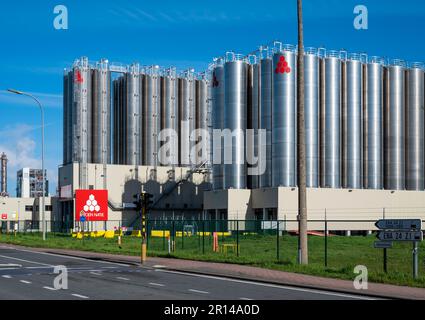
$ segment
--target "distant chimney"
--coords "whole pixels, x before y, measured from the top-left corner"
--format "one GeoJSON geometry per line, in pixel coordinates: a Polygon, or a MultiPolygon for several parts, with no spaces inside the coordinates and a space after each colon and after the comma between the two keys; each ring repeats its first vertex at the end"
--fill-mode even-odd
{"type": "Polygon", "coordinates": [[[3,196],[8,196],[7,189],[7,162],[8,160],[6,154],[3,152],[0,157],[1,165],[1,176],[0,195],[3,196]]]}

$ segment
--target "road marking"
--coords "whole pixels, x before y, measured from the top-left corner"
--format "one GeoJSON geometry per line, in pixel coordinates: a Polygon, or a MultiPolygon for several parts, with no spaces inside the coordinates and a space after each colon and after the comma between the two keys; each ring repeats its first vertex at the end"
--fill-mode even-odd
{"type": "Polygon", "coordinates": [[[151,282],[150,284],[149,282],[150,285],[163,287],[164,286],[166,286],[164,284],[156,283],[151,282]]]}
{"type": "Polygon", "coordinates": [[[113,262],[107,261],[98,260],[94,261],[93,260],[88,258],[78,257],[62,254],[57,254],[45,252],[34,251],[22,249],[18,249],[13,247],[6,247],[6,248],[18,251],[27,252],[37,254],[55,256],[64,258],[69,258],[73,259],[89,261],[95,263],[100,263],[117,265],[129,267],[131,265],[126,264],[113,262]]]}
{"type": "Polygon", "coordinates": [[[77,294],[72,294],[72,296],[84,299],[88,299],[89,297],[83,295],[77,294]]]}
{"type": "Polygon", "coordinates": [[[117,279],[122,280],[129,281],[130,279],[122,277],[116,277],[117,279]]]}
{"type": "Polygon", "coordinates": [[[4,278],[10,279],[12,277],[9,275],[2,275],[3,279],[4,278]]]}
{"type": "Polygon", "coordinates": [[[159,265],[154,265],[153,268],[164,268],[167,266],[159,265]]]}
{"type": "Polygon", "coordinates": [[[21,283],[30,284],[32,283],[29,281],[24,280],[20,280],[21,283]]]}
{"type": "Polygon", "coordinates": [[[7,264],[0,264],[0,269],[2,270],[6,270],[3,268],[13,269],[10,267],[22,267],[22,265],[18,264],[14,264],[11,263],[7,264]]]}
{"type": "Polygon", "coordinates": [[[23,259],[1,255],[0,256],[0,257],[7,258],[7,259],[11,259],[15,260],[29,263],[33,264],[37,264],[40,265],[53,267],[53,265],[37,262],[23,259]]]}
{"type": "Polygon", "coordinates": [[[274,288],[289,290],[304,292],[314,293],[333,296],[343,297],[355,299],[368,300],[376,300],[376,298],[364,296],[359,295],[359,296],[355,295],[340,293],[336,293],[324,290],[316,289],[311,289],[292,287],[287,286],[283,285],[277,285],[265,283],[256,282],[247,280],[241,280],[226,278],[223,277],[206,275],[189,273],[176,271],[166,270],[161,269],[157,269],[154,271],[162,272],[185,275],[188,276],[206,278],[220,280],[224,281],[241,283],[274,288]]]}
{"type": "Polygon", "coordinates": [[[91,274],[100,276],[103,274],[95,272],[90,272],[91,274]]]}
{"type": "Polygon", "coordinates": [[[205,294],[209,294],[209,292],[198,290],[193,289],[189,289],[189,291],[197,293],[205,294]]]}
{"type": "Polygon", "coordinates": [[[42,288],[49,290],[54,291],[58,290],[56,289],[51,287],[45,286],[42,288]]]}
{"type": "Polygon", "coordinates": [[[242,297],[238,299],[242,300],[253,300],[253,299],[242,297]]]}

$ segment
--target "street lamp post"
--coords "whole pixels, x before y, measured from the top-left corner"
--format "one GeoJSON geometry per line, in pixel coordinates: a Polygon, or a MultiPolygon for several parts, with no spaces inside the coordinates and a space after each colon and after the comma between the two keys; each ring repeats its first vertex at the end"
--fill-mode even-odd
{"type": "Polygon", "coordinates": [[[35,100],[39,107],[41,112],[41,121],[42,139],[41,144],[42,152],[41,150],[42,164],[42,201],[41,208],[42,224],[42,228],[43,240],[46,240],[46,232],[45,209],[45,193],[46,179],[45,175],[44,156],[44,110],[42,105],[38,99],[32,95],[31,94],[13,89],[8,89],[8,91],[15,94],[27,96],[35,100]]]}

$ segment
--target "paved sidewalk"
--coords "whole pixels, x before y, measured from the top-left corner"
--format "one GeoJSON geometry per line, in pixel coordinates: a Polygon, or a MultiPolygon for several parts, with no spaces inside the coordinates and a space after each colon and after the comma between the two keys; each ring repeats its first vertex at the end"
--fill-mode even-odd
{"type": "MultiPolygon", "coordinates": [[[[165,258],[149,257],[145,267],[162,268],[177,271],[197,273],[236,278],[246,280],[260,281],[284,285],[296,286],[358,294],[400,299],[425,299],[425,289],[402,286],[374,283],[369,282],[367,290],[356,290],[353,286],[353,281],[313,276],[242,265],[219,263],[215,263],[189,260],[165,258]]],[[[108,261],[138,265],[140,264],[140,258],[135,256],[120,255],[61,249],[39,248],[29,248],[34,251],[44,252],[77,256],[92,259],[100,259],[108,261]]],[[[24,248],[19,246],[6,244],[1,244],[0,246],[7,247],[24,248]]]]}

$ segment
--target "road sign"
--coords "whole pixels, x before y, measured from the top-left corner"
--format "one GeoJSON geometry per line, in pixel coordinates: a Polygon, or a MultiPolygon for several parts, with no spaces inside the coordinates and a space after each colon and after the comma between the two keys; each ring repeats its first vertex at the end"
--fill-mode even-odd
{"type": "Polygon", "coordinates": [[[419,219],[381,219],[376,222],[375,225],[378,229],[397,230],[416,230],[420,231],[421,229],[421,220],[419,219]]]}
{"type": "Polygon", "coordinates": [[[3,220],[7,220],[7,215],[8,214],[4,213],[2,214],[1,215],[1,219],[3,220]]]}
{"type": "Polygon", "coordinates": [[[401,231],[379,231],[377,235],[378,240],[391,241],[422,241],[423,239],[423,235],[422,231],[403,231],[399,230],[401,231]]]}
{"type": "Polygon", "coordinates": [[[392,246],[392,242],[390,241],[375,241],[374,244],[374,248],[379,248],[384,249],[393,247],[392,246]]]}

